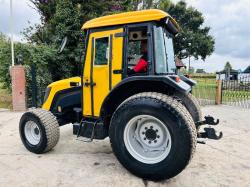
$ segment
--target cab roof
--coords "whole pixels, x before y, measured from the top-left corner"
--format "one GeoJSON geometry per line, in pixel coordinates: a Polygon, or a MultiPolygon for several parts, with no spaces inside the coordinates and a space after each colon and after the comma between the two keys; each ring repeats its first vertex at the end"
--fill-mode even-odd
{"type": "Polygon", "coordinates": [[[156,9],[150,9],[148,10],[134,11],[130,12],[122,13],[111,15],[101,17],[97,18],[91,20],[86,22],[82,27],[83,31],[84,29],[88,29],[102,27],[108,26],[121,25],[126,24],[143,22],[150,21],[158,21],[164,18],[169,18],[174,25],[179,29],[179,27],[176,21],[167,13],[163,11],[156,9]]]}

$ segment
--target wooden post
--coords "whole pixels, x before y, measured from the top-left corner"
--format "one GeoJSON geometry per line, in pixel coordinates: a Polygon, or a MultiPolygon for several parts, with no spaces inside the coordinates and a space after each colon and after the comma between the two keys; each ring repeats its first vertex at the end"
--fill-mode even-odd
{"type": "Polygon", "coordinates": [[[218,105],[222,103],[221,99],[222,97],[222,80],[217,80],[216,83],[216,93],[215,104],[218,105]]]}

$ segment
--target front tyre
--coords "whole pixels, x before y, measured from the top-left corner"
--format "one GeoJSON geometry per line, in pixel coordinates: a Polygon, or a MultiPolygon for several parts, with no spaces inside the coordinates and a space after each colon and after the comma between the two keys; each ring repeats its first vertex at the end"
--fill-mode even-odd
{"type": "Polygon", "coordinates": [[[57,143],[59,139],[60,134],[59,129],[59,125],[55,116],[49,111],[47,111],[43,109],[33,109],[23,114],[20,120],[19,127],[19,131],[21,139],[25,147],[30,151],[37,154],[44,153],[51,150],[57,143]]]}
{"type": "Polygon", "coordinates": [[[134,95],[122,103],[115,112],[111,120],[111,124],[109,134],[112,147],[115,154],[118,159],[124,167],[134,174],[142,178],[152,180],[161,180],[170,178],[175,176],[183,170],[192,158],[196,145],[196,132],[194,123],[191,116],[185,107],[179,102],[171,97],[159,93],[149,92],[134,95]]]}

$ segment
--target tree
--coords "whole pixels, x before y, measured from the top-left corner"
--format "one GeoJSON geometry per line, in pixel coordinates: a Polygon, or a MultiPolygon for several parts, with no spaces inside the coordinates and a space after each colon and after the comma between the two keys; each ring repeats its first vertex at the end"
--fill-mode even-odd
{"type": "Polygon", "coordinates": [[[24,31],[24,34],[26,38],[30,43],[47,46],[54,50],[58,48],[63,37],[67,36],[69,42],[67,44],[65,49],[62,54],[57,54],[49,60],[51,62],[48,67],[52,75],[52,81],[54,81],[67,77],[79,75],[80,66],[82,65],[81,54],[83,51],[84,42],[83,38],[84,34],[80,31],[82,26],[87,20],[109,14],[131,10],[154,8],[159,8],[168,12],[176,18],[182,28],[181,32],[174,40],[174,47],[176,55],[181,59],[186,58],[190,55],[197,59],[198,58],[204,59],[214,51],[214,40],[209,34],[210,27],[202,27],[204,19],[201,13],[192,7],[187,7],[186,3],[181,1],[174,5],[170,0],[111,0],[107,1],[101,0],[76,0],[73,1],[69,0],[30,0],[41,15],[41,24],[31,26],[24,31]],[[192,43],[189,48],[188,43],[192,43]]]}
{"type": "Polygon", "coordinates": [[[197,68],[196,73],[207,73],[203,70],[205,69],[198,69],[197,68]]]}
{"type": "Polygon", "coordinates": [[[188,71],[189,74],[194,74],[195,70],[195,68],[194,67],[190,67],[190,69],[188,71]]]}
{"type": "Polygon", "coordinates": [[[201,12],[192,7],[187,7],[187,4],[183,1],[181,1],[176,4],[171,3],[169,0],[160,0],[159,4],[159,8],[167,12],[176,19],[181,27],[181,31],[179,35],[174,39],[174,44],[175,54],[181,59],[186,59],[189,55],[194,57],[196,59],[200,58],[203,60],[205,60],[207,56],[211,55],[214,50],[214,43],[215,45],[214,38],[209,34],[210,28],[208,27],[203,27],[204,18],[201,12]],[[189,43],[191,44],[189,47],[189,43]]]}
{"type": "Polygon", "coordinates": [[[224,71],[226,71],[227,72],[232,70],[232,64],[231,66],[230,62],[227,61],[224,67],[224,71]]]}
{"type": "MultiPolygon", "coordinates": [[[[56,64],[53,60],[57,53],[57,51],[52,46],[44,45],[35,45],[31,44],[15,43],[15,52],[16,56],[21,55],[22,57],[26,72],[26,83],[27,89],[26,87],[28,98],[28,105],[31,98],[32,89],[31,82],[31,67],[33,64],[36,68],[36,73],[37,87],[39,91],[38,96],[39,99],[43,98],[43,94],[42,91],[44,91],[48,84],[52,82],[52,77],[53,75],[51,69],[51,64],[56,64]]],[[[2,87],[11,90],[11,79],[9,70],[11,63],[11,58],[10,41],[7,37],[0,33],[0,82],[3,83],[2,87]]],[[[17,61],[14,62],[17,63],[17,61]]]]}
{"type": "Polygon", "coordinates": [[[214,38],[209,34],[210,28],[208,27],[203,27],[204,19],[202,13],[192,7],[187,7],[187,5],[183,0],[175,4],[168,0],[160,0],[156,1],[152,0],[131,0],[130,5],[130,9],[135,10],[141,9],[156,8],[162,9],[162,10],[167,12],[177,20],[182,29],[178,36],[174,38],[174,48],[176,56],[181,59],[184,59],[190,56],[194,57],[196,59],[200,58],[203,60],[205,60],[207,56],[211,55],[214,50],[214,43],[215,45],[214,38]]]}
{"type": "Polygon", "coordinates": [[[157,8],[159,4],[159,1],[151,0],[129,0],[128,3],[128,9],[131,10],[139,10],[144,9],[157,8]]]}
{"type": "Polygon", "coordinates": [[[55,81],[67,77],[75,76],[80,74],[80,66],[82,65],[81,58],[83,50],[84,44],[83,36],[84,34],[81,30],[82,25],[87,21],[93,18],[98,17],[104,15],[122,11],[126,11],[128,6],[129,1],[119,1],[112,0],[108,1],[98,0],[85,0],[84,2],[81,0],[55,0],[51,1],[37,0],[30,0],[38,11],[40,13],[42,22],[40,25],[31,26],[24,31],[24,34],[26,38],[30,43],[41,44],[50,46],[55,49],[59,47],[61,42],[64,37],[68,37],[68,42],[63,53],[55,55],[53,58],[53,63],[49,65],[49,69],[52,75],[52,80],[55,81]]]}

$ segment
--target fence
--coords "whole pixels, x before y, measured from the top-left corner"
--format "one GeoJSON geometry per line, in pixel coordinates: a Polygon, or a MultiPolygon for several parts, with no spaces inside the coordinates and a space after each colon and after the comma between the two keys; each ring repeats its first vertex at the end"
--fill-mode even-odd
{"type": "Polygon", "coordinates": [[[42,105],[45,92],[46,86],[48,85],[38,78],[37,73],[37,67],[34,65],[29,66],[31,67],[26,67],[26,71],[27,71],[26,75],[27,83],[27,106],[28,108],[33,107],[41,107],[42,105]]]}
{"type": "Polygon", "coordinates": [[[201,106],[202,105],[211,105],[215,104],[216,94],[216,79],[215,75],[205,76],[194,76],[194,74],[191,78],[197,81],[197,85],[194,87],[193,88],[192,93],[198,100],[201,106]]]}
{"type": "Polygon", "coordinates": [[[250,108],[250,75],[245,75],[247,76],[242,76],[237,80],[222,80],[222,104],[237,106],[245,108],[250,108]]]}
{"type": "Polygon", "coordinates": [[[244,108],[250,108],[250,75],[241,75],[238,80],[216,80],[216,76],[198,76],[196,75],[191,78],[197,81],[197,85],[193,88],[193,93],[196,97],[201,105],[222,104],[241,107],[244,108]]]}

